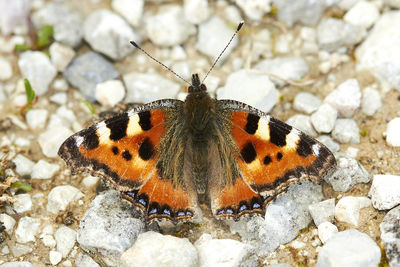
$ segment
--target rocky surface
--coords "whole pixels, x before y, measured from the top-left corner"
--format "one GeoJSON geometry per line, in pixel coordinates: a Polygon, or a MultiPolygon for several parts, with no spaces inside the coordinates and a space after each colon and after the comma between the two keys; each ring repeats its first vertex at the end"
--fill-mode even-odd
{"type": "Polygon", "coordinates": [[[220,264],[227,266],[377,266],[399,266],[399,233],[400,85],[400,2],[396,0],[354,1],[266,0],[206,1],[80,0],[58,1],[0,0],[0,266],[117,266],[154,265],[214,266],[220,264]],[[192,73],[198,73],[202,79],[223,50],[241,19],[246,22],[205,80],[209,93],[219,99],[232,99],[247,103],[314,136],[334,152],[339,166],[318,185],[308,182],[291,186],[286,193],[272,201],[266,208],[264,216],[242,218],[239,222],[214,220],[208,205],[201,204],[202,218],[197,222],[174,225],[163,222],[145,223],[143,217],[115,191],[111,190],[96,176],[71,172],[57,154],[59,147],[68,136],[123,108],[126,102],[140,104],[164,98],[185,99],[192,73]],[[130,44],[132,40],[179,76],[170,72],[130,44]],[[28,79],[36,94],[28,98],[23,79],[28,79]]]}

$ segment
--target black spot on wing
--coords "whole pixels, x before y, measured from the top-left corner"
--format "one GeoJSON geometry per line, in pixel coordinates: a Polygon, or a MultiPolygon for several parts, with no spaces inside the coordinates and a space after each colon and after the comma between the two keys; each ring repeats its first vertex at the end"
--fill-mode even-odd
{"type": "Polygon", "coordinates": [[[282,159],[283,155],[281,152],[278,152],[277,155],[277,160],[280,161],[282,159]]]}
{"type": "Polygon", "coordinates": [[[129,117],[127,113],[124,113],[116,117],[111,118],[105,121],[106,126],[110,129],[110,139],[114,141],[117,141],[125,137],[126,137],[126,133],[127,127],[129,121],[129,117]]]}
{"type": "Polygon", "coordinates": [[[122,153],[122,157],[127,161],[131,160],[132,158],[132,156],[130,152],[126,150],[122,153]]]}
{"type": "Polygon", "coordinates": [[[264,165],[267,165],[272,162],[272,160],[270,156],[268,154],[266,157],[265,155],[264,162],[263,160],[264,165]]]}
{"type": "Polygon", "coordinates": [[[151,129],[153,127],[151,123],[151,115],[150,111],[143,111],[138,114],[139,118],[139,125],[141,126],[142,130],[147,131],[151,129]]]}
{"type": "Polygon", "coordinates": [[[276,119],[271,117],[270,122],[270,141],[274,144],[280,147],[282,147],[286,145],[286,137],[290,132],[292,129],[292,127],[276,119]]]}
{"type": "Polygon", "coordinates": [[[250,163],[255,160],[255,159],[257,155],[254,145],[252,142],[248,142],[246,145],[245,144],[241,150],[241,155],[243,159],[246,163],[250,163]]]}
{"type": "Polygon", "coordinates": [[[256,115],[249,113],[247,118],[247,122],[245,127],[245,131],[250,134],[255,134],[258,128],[258,124],[260,117],[256,115]]]}
{"type": "Polygon", "coordinates": [[[298,154],[303,157],[307,157],[309,155],[313,153],[312,148],[312,146],[316,143],[313,139],[306,135],[302,133],[300,136],[300,141],[298,142],[296,151],[297,153],[298,154]]]}
{"type": "Polygon", "coordinates": [[[115,156],[116,155],[120,152],[119,151],[118,147],[114,146],[112,148],[112,152],[115,156]]]}
{"type": "Polygon", "coordinates": [[[87,150],[89,150],[97,148],[99,145],[99,138],[96,133],[96,129],[95,126],[91,126],[91,127],[81,131],[80,136],[82,136],[84,140],[83,141],[83,146],[85,146],[87,150]]]}
{"type": "Polygon", "coordinates": [[[155,152],[154,147],[152,143],[149,138],[145,138],[141,144],[139,148],[139,154],[140,158],[144,160],[148,160],[152,158],[155,152]]]}

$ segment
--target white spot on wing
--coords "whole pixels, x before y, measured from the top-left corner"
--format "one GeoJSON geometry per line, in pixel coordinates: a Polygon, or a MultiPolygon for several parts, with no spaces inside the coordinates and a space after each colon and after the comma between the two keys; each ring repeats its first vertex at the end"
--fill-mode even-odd
{"type": "Polygon", "coordinates": [[[284,148],[286,150],[293,150],[297,149],[297,143],[299,142],[300,138],[300,134],[301,134],[297,129],[293,128],[292,129],[288,135],[286,137],[286,144],[284,148]]]}
{"type": "Polygon", "coordinates": [[[128,112],[129,122],[128,121],[127,132],[127,136],[133,136],[138,134],[142,132],[142,130],[139,124],[139,120],[140,120],[138,113],[128,112]]]}
{"type": "Polygon", "coordinates": [[[269,123],[270,117],[268,116],[266,117],[261,117],[258,123],[258,127],[256,132],[255,135],[264,140],[269,141],[270,139],[270,130],[269,123]]]}
{"type": "Polygon", "coordinates": [[[321,146],[317,143],[312,146],[313,154],[317,156],[319,155],[319,153],[321,146]]]}
{"type": "Polygon", "coordinates": [[[75,135],[75,142],[77,147],[80,147],[84,140],[85,139],[81,136],[77,135],[76,137],[75,135]]]}
{"type": "Polygon", "coordinates": [[[102,144],[106,144],[110,143],[110,136],[111,130],[106,126],[105,122],[99,122],[101,123],[97,124],[97,134],[99,138],[99,143],[102,144]]]}

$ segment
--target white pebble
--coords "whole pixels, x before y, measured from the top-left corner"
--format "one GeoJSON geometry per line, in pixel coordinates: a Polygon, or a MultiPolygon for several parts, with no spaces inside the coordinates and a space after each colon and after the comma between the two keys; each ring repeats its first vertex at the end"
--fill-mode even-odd
{"type": "Polygon", "coordinates": [[[67,101],[67,94],[64,92],[58,92],[60,93],[56,93],[49,97],[50,101],[51,101],[60,105],[65,105],[67,101]]]}
{"type": "Polygon", "coordinates": [[[49,179],[53,177],[55,173],[59,171],[60,167],[58,164],[55,164],[49,163],[43,159],[40,159],[33,167],[33,168],[31,176],[32,179],[49,179]]]}
{"type": "Polygon", "coordinates": [[[23,243],[27,243],[33,241],[35,241],[35,236],[39,233],[40,229],[40,220],[36,218],[32,218],[25,216],[27,217],[23,217],[19,220],[17,228],[15,232],[17,242],[23,243]]]}
{"type": "Polygon", "coordinates": [[[67,66],[75,56],[75,51],[70,47],[57,42],[54,42],[49,48],[50,57],[53,64],[56,68],[60,72],[64,71],[67,66]]]}
{"type": "Polygon", "coordinates": [[[111,107],[115,105],[122,100],[125,96],[125,89],[121,81],[119,80],[110,80],[98,84],[96,85],[96,89],[95,96],[97,101],[103,105],[109,107],[111,107]]]}
{"type": "Polygon", "coordinates": [[[375,4],[371,2],[365,1],[358,1],[343,17],[344,21],[357,26],[361,26],[365,28],[369,28],[370,27],[376,22],[379,17],[379,11],[375,4]]]}
{"type": "Polygon", "coordinates": [[[31,174],[32,170],[33,167],[35,163],[29,159],[22,155],[18,154],[13,160],[13,162],[16,166],[16,171],[18,174],[22,176],[31,174]]]}
{"type": "Polygon", "coordinates": [[[293,108],[301,112],[303,112],[307,114],[310,114],[317,110],[319,106],[320,106],[322,102],[320,98],[310,93],[306,92],[299,92],[295,97],[293,105],[293,108]]]}
{"type": "Polygon", "coordinates": [[[44,155],[48,157],[57,157],[57,153],[59,148],[64,141],[70,136],[74,133],[69,129],[62,126],[57,126],[59,127],[53,127],[40,134],[38,138],[38,141],[44,155]]]}
{"type": "Polygon", "coordinates": [[[82,179],[82,184],[85,188],[90,189],[95,188],[93,187],[97,186],[98,182],[99,182],[100,178],[93,176],[89,175],[82,179]]]}
{"type": "Polygon", "coordinates": [[[311,215],[316,226],[317,226],[324,222],[329,221],[327,222],[332,222],[334,218],[335,204],[335,200],[333,199],[329,199],[320,202],[314,203],[308,206],[309,211],[311,215]]]}
{"type": "Polygon", "coordinates": [[[55,79],[53,83],[53,88],[58,91],[67,91],[68,87],[68,84],[66,80],[62,78],[58,78],[60,79],[55,79]]]}
{"type": "Polygon", "coordinates": [[[372,185],[369,194],[370,198],[371,196],[372,203],[375,209],[382,210],[387,210],[392,208],[399,204],[400,204],[400,176],[392,175],[374,175],[372,185]]]}
{"type": "Polygon", "coordinates": [[[356,110],[360,107],[361,101],[361,93],[359,85],[357,79],[349,79],[341,84],[325,98],[325,102],[331,105],[338,110],[339,117],[349,118],[353,116],[356,110]]]}
{"type": "Polygon", "coordinates": [[[335,207],[335,217],[338,221],[345,222],[351,224],[355,226],[359,226],[358,225],[360,214],[360,210],[371,205],[371,201],[369,198],[365,197],[359,197],[348,196],[341,198],[338,202],[335,207]]]}
{"type": "Polygon", "coordinates": [[[337,119],[333,130],[332,133],[333,138],[341,143],[348,143],[359,144],[360,142],[360,131],[358,127],[356,122],[352,119],[337,119]]]}
{"type": "Polygon", "coordinates": [[[47,234],[42,237],[42,241],[45,246],[50,248],[54,248],[56,246],[56,242],[52,235],[47,234]]]}
{"type": "Polygon", "coordinates": [[[14,142],[15,144],[16,145],[22,147],[26,146],[25,147],[31,146],[30,145],[31,143],[29,139],[21,137],[17,137],[14,142]]]}
{"type": "Polygon", "coordinates": [[[325,244],[329,239],[337,233],[338,233],[338,231],[337,227],[330,222],[322,222],[318,227],[318,235],[321,242],[325,244]]]}
{"type": "Polygon", "coordinates": [[[0,57],[0,80],[3,81],[7,80],[12,77],[13,74],[12,67],[9,61],[4,58],[0,57]]]}
{"type": "Polygon", "coordinates": [[[27,123],[30,128],[35,130],[39,129],[43,129],[45,126],[46,121],[48,116],[48,111],[45,109],[32,109],[28,111],[25,116],[26,120],[27,123]]]}
{"type": "Polygon", "coordinates": [[[264,15],[270,11],[271,9],[271,0],[236,0],[236,3],[243,11],[250,20],[260,21],[264,15]]]}
{"type": "Polygon", "coordinates": [[[311,115],[311,122],[315,129],[320,133],[330,133],[334,127],[337,117],[337,112],[338,111],[329,104],[325,103],[318,107],[318,108],[316,112],[311,115]]]}
{"type": "Polygon", "coordinates": [[[68,185],[64,185],[62,186],[58,186],[52,189],[49,194],[48,197],[48,202],[46,207],[48,211],[54,214],[56,214],[60,211],[64,211],[67,207],[69,205],[76,201],[84,196],[78,189],[72,186],[68,185]]]}
{"type": "Polygon", "coordinates": [[[32,207],[32,200],[30,194],[17,194],[19,195],[15,195],[14,198],[15,201],[13,205],[14,210],[19,213],[23,213],[27,211],[30,211],[32,207]]]}
{"type": "Polygon", "coordinates": [[[366,87],[363,92],[362,102],[361,104],[362,112],[367,115],[371,116],[375,114],[377,110],[379,110],[380,109],[382,105],[381,96],[378,90],[374,89],[370,87],[366,87]]]}
{"type": "Polygon", "coordinates": [[[62,254],[60,252],[56,251],[50,251],[49,254],[49,259],[51,264],[53,265],[57,265],[62,259],[62,254]]]}
{"type": "Polygon", "coordinates": [[[61,226],[55,233],[54,235],[57,245],[57,251],[61,252],[64,259],[69,253],[73,247],[75,243],[76,239],[76,231],[75,231],[70,228],[65,226],[61,226]]]}
{"type": "Polygon", "coordinates": [[[185,16],[188,21],[194,24],[198,24],[201,23],[207,19],[209,18],[210,12],[209,4],[207,0],[184,0],[184,6],[183,4],[184,12],[185,16]]]}
{"type": "Polygon", "coordinates": [[[4,227],[5,227],[5,231],[10,235],[12,235],[14,228],[14,227],[16,223],[15,219],[8,215],[4,213],[3,213],[1,214],[0,215],[0,222],[2,222],[4,227]]]}
{"type": "Polygon", "coordinates": [[[111,4],[113,9],[124,17],[130,25],[134,26],[138,26],[142,17],[144,2],[144,0],[113,0],[111,4]]]}
{"type": "Polygon", "coordinates": [[[230,5],[226,7],[224,11],[224,16],[231,24],[235,24],[234,25],[243,20],[241,14],[240,10],[234,5],[230,5]]]}
{"type": "Polygon", "coordinates": [[[400,145],[400,117],[398,117],[393,119],[388,123],[386,131],[386,140],[387,144],[393,147],[399,147],[400,145]]]}

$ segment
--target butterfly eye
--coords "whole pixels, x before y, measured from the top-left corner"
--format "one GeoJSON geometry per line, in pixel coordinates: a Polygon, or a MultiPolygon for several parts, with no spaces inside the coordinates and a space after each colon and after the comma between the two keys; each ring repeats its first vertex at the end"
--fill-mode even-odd
{"type": "Polygon", "coordinates": [[[200,87],[202,91],[206,91],[207,89],[205,85],[203,84],[201,84],[200,87]]]}

